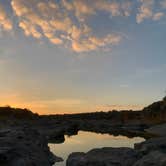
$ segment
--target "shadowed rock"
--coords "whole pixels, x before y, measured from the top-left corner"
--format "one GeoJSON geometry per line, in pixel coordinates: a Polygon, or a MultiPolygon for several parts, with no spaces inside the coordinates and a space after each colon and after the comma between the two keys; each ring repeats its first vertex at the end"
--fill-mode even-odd
{"type": "Polygon", "coordinates": [[[138,159],[138,154],[133,149],[127,148],[104,148],[100,149],[94,149],[86,153],[72,153],[67,160],[67,166],[108,166],[132,166],[138,159]]]}
{"type": "Polygon", "coordinates": [[[135,144],[135,149],[144,155],[145,154],[147,154],[151,152],[152,151],[160,151],[166,153],[166,137],[161,137],[157,138],[152,138],[146,141],[141,143],[135,144]]]}
{"type": "Polygon", "coordinates": [[[54,164],[55,162],[62,161],[62,159],[52,154],[49,150],[46,139],[35,130],[32,129],[28,127],[23,127],[25,128],[12,128],[5,130],[1,130],[0,135],[0,165],[3,166],[50,166],[54,164]]]}
{"type": "Polygon", "coordinates": [[[152,152],[151,152],[148,154],[144,156],[133,165],[134,166],[166,166],[166,154],[159,151],[154,151],[152,152]]]}

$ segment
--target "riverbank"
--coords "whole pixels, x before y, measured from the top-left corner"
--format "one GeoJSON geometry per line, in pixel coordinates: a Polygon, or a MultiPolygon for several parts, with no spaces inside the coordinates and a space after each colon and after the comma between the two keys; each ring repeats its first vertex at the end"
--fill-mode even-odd
{"type": "Polygon", "coordinates": [[[48,145],[47,146],[48,143],[44,136],[41,135],[38,131],[33,129],[29,126],[22,126],[18,127],[12,127],[4,128],[0,130],[0,165],[3,166],[50,166],[54,164],[56,162],[61,161],[63,160],[59,157],[55,156],[54,154],[50,152],[48,145]]]}
{"type": "MultiPolygon", "coordinates": [[[[80,152],[71,153],[68,158],[66,166],[88,166],[86,165],[93,166],[106,166],[104,165],[113,166],[166,166],[166,137],[164,136],[157,136],[159,137],[149,139],[141,143],[135,144],[134,149],[130,148],[115,148],[107,147],[99,149],[93,149],[86,153],[80,152]]],[[[166,125],[165,123],[164,126],[166,125]]]]}
{"type": "MultiPolygon", "coordinates": [[[[0,107],[0,136],[1,142],[0,147],[1,149],[0,154],[0,161],[5,165],[16,166],[13,164],[29,166],[33,165],[50,166],[57,162],[62,160],[51,153],[48,147],[48,143],[61,143],[65,141],[64,135],[76,135],[79,130],[101,133],[106,133],[114,135],[123,135],[129,137],[141,136],[148,140],[142,144],[136,145],[134,149],[114,149],[110,148],[93,150],[86,154],[82,153],[75,153],[70,155],[67,164],[70,166],[78,165],[83,162],[79,159],[84,159],[86,164],[80,165],[83,166],[88,163],[93,166],[94,162],[100,164],[100,166],[108,160],[114,163],[110,166],[117,166],[118,161],[116,160],[117,156],[110,158],[109,157],[111,153],[120,154],[127,153],[129,156],[123,156],[128,158],[132,154],[136,154],[136,158],[133,162],[137,165],[133,166],[150,166],[145,164],[144,161],[152,162],[152,164],[165,162],[164,158],[166,150],[165,134],[166,118],[166,97],[162,101],[156,102],[140,111],[116,111],[89,113],[70,115],[61,115],[39,116],[26,109],[15,109],[8,107],[0,107]],[[94,159],[93,155],[102,156],[102,160],[98,157],[94,159]],[[151,158],[155,161],[153,162],[149,159],[151,158]],[[145,149],[151,149],[146,151],[145,149]],[[159,157],[152,157],[157,156],[159,157]]],[[[124,158],[119,160],[123,162],[124,158]]]]}

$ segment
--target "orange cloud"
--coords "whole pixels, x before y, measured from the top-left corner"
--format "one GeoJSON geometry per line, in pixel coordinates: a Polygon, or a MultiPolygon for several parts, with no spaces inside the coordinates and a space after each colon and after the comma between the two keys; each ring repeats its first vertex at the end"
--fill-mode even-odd
{"type": "Polygon", "coordinates": [[[144,106],[142,105],[98,105],[100,106],[96,106],[96,110],[101,111],[105,111],[120,110],[139,110],[143,109],[144,106]]]}
{"type": "Polygon", "coordinates": [[[84,20],[85,17],[95,14],[97,10],[104,10],[108,12],[111,10],[113,15],[117,15],[118,11],[120,8],[118,4],[112,3],[107,4],[107,1],[104,1],[105,6],[100,6],[102,4],[100,0],[97,0],[96,3],[91,3],[91,5],[88,4],[88,1],[78,0],[77,1],[73,0],[70,4],[68,1],[64,0],[59,4],[53,1],[44,1],[46,0],[40,1],[32,0],[28,1],[22,0],[12,0],[11,3],[14,12],[19,19],[19,26],[24,32],[26,36],[31,36],[35,38],[46,38],[52,43],[56,45],[65,44],[70,45],[72,50],[76,52],[82,52],[95,50],[105,46],[109,44],[112,45],[117,44],[121,39],[120,35],[113,34],[109,34],[104,37],[97,37],[97,35],[93,33],[93,29],[88,26],[84,20]],[[79,24],[76,24],[74,20],[68,15],[70,15],[68,10],[73,11],[75,16],[78,20],[79,24]],[[106,6],[109,4],[109,9],[106,6]]]}
{"type": "Polygon", "coordinates": [[[35,38],[41,38],[42,36],[42,34],[36,30],[36,29],[34,25],[30,25],[29,22],[25,21],[23,21],[19,23],[19,27],[21,27],[24,31],[26,36],[30,36],[31,35],[35,38]]]}
{"type": "MultiPolygon", "coordinates": [[[[110,19],[113,17],[119,18],[120,17],[127,17],[131,15],[133,10],[134,2],[131,0],[118,1],[110,0],[95,0],[95,2],[92,0],[70,0],[72,1],[64,0],[59,1],[49,0],[11,0],[11,6],[17,20],[19,28],[21,28],[26,36],[31,36],[40,40],[47,39],[51,43],[57,45],[62,45],[68,47],[72,50],[76,52],[84,52],[97,50],[103,48],[117,44],[121,41],[122,37],[121,33],[113,32],[109,32],[102,36],[100,33],[100,37],[95,31],[95,27],[92,28],[88,23],[90,18],[92,19],[102,12],[106,13],[111,16],[110,19]]],[[[156,21],[160,20],[165,14],[163,11],[158,10],[154,12],[154,7],[157,2],[156,0],[139,0],[140,5],[136,14],[136,19],[137,23],[141,23],[146,19],[150,19],[156,21]]],[[[1,27],[5,30],[12,30],[12,23],[3,7],[0,5],[0,23],[1,27]]],[[[160,8],[165,8],[165,0],[161,0],[159,4],[160,8]]]]}
{"type": "Polygon", "coordinates": [[[154,0],[140,0],[140,1],[142,4],[140,8],[139,9],[139,13],[137,15],[137,23],[140,23],[145,19],[151,18],[153,15],[153,10],[154,0]]]}
{"type": "Polygon", "coordinates": [[[90,36],[87,38],[78,42],[79,41],[74,42],[76,41],[73,41],[72,46],[73,50],[77,51],[75,52],[81,52],[88,51],[97,50],[95,49],[103,47],[109,44],[112,45],[118,44],[121,40],[121,36],[120,35],[116,35],[112,34],[113,35],[107,35],[106,37],[102,38],[98,38],[94,36],[90,36]]]}
{"type": "Polygon", "coordinates": [[[85,21],[83,20],[88,16],[94,15],[98,12],[96,11],[104,11],[111,14],[111,16],[128,16],[130,15],[131,3],[129,0],[126,0],[122,2],[115,1],[99,0],[95,0],[95,3],[91,1],[85,0],[74,0],[70,2],[66,1],[68,0],[63,0],[63,4],[66,9],[70,11],[73,11],[78,19],[81,21],[85,21]]]}
{"type": "MultiPolygon", "coordinates": [[[[139,13],[138,13],[136,18],[137,22],[137,23],[141,23],[142,22],[146,19],[151,19],[155,21],[157,21],[161,19],[164,15],[164,13],[162,12],[156,12],[154,11],[155,3],[158,1],[152,0],[140,0],[141,4],[141,5],[139,9],[139,13]]],[[[164,1],[161,3],[164,8],[164,1]]]]}
{"type": "Polygon", "coordinates": [[[0,26],[1,26],[3,30],[9,31],[12,30],[13,24],[12,26],[12,22],[9,18],[3,6],[1,4],[0,6],[0,26]]]}
{"type": "Polygon", "coordinates": [[[165,14],[162,12],[157,12],[159,13],[155,13],[153,17],[153,20],[156,21],[160,20],[165,14]]]}

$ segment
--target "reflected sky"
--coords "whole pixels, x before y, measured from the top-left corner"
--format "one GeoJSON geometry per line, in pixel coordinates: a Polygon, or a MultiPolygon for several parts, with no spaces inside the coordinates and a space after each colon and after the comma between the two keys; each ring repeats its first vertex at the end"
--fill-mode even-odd
{"type": "MultiPolygon", "coordinates": [[[[50,150],[58,156],[62,157],[65,161],[66,160],[69,154],[73,152],[87,152],[92,149],[94,148],[111,147],[129,147],[133,148],[135,143],[138,143],[144,141],[144,138],[136,137],[132,138],[128,138],[124,136],[115,136],[117,137],[107,134],[98,134],[96,133],[79,131],[78,135],[69,137],[67,136],[65,136],[65,142],[62,144],[49,144],[50,150]]],[[[60,162],[62,163],[56,163],[56,166],[65,166],[65,162],[60,162]]]]}

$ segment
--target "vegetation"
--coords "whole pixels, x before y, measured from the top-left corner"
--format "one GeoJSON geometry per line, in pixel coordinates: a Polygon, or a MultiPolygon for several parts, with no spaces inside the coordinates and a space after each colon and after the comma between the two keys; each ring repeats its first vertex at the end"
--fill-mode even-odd
{"type": "Polygon", "coordinates": [[[9,118],[24,119],[32,119],[38,117],[38,114],[35,114],[30,111],[31,110],[26,109],[14,108],[9,107],[11,106],[8,106],[4,107],[0,107],[0,118],[6,118],[4,117],[11,119],[9,118]]]}
{"type": "Polygon", "coordinates": [[[63,121],[72,120],[85,120],[83,121],[90,120],[108,120],[112,123],[116,123],[119,122],[119,124],[137,123],[136,122],[143,124],[153,124],[166,122],[166,97],[164,97],[162,101],[159,101],[152,104],[144,108],[143,110],[139,111],[126,110],[120,111],[115,110],[107,112],[103,112],[83,113],[75,114],[55,115],[46,115],[40,116],[37,114],[32,113],[29,109],[12,108],[9,106],[4,107],[0,107],[0,119],[12,119],[10,118],[17,119],[24,119],[24,120],[40,118],[44,120],[44,119],[48,120],[48,119],[65,120],[63,121]]]}

